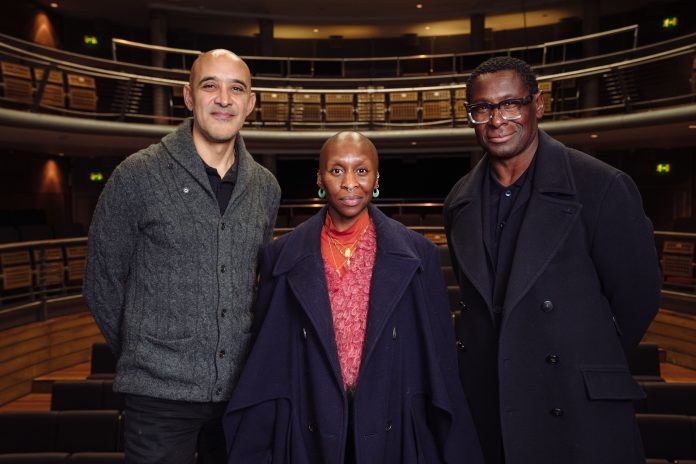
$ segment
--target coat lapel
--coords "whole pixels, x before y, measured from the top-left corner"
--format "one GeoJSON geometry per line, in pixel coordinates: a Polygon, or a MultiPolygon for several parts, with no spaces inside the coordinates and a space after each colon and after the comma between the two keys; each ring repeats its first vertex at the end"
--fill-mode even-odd
{"type": "Polygon", "coordinates": [[[385,325],[412,280],[415,273],[422,264],[401,226],[393,222],[374,206],[370,206],[370,214],[375,226],[377,238],[377,249],[371,282],[368,318],[363,350],[363,366],[370,355],[375,346],[380,335],[385,329],[385,325]]]}
{"type": "Polygon", "coordinates": [[[540,130],[539,135],[539,147],[536,154],[536,169],[533,182],[533,189],[519,233],[506,292],[504,307],[508,311],[512,310],[540,276],[568,235],[573,225],[579,216],[582,205],[577,201],[575,186],[567,155],[563,145],[552,139],[540,130]]]}
{"type": "Polygon", "coordinates": [[[452,226],[448,238],[451,247],[461,271],[476,289],[486,303],[489,309],[492,307],[492,291],[490,277],[487,265],[488,259],[484,245],[482,217],[482,210],[483,206],[481,189],[483,184],[483,176],[488,175],[489,163],[486,155],[474,168],[468,176],[467,181],[456,194],[455,199],[448,206],[452,226]]]}
{"type": "Polygon", "coordinates": [[[337,354],[331,309],[320,246],[320,235],[326,212],[326,208],[294,230],[288,237],[288,241],[285,245],[273,271],[274,275],[287,274],[288,285],[311,323],[317,335],[320,344],[332,368],[338,385],[343,388],[342,377],[337,354]]]}

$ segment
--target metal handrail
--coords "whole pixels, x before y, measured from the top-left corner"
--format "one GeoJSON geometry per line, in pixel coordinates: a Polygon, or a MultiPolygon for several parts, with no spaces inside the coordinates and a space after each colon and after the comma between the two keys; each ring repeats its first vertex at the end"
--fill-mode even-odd
{"type": "MultiPolygon", "coordinates": [[[[297,61],[348,63],[353,62],[374,62],[393,61],[398,69],[401,61],[428,59],[434,59],[451,58],[453,62],[453,68],[456,67],[456,59],[476,56],[509,55],[515,52],[526,52],[536,50],[542,50],[542,65],[546,64],[549,48],[559,46],[565,46],[569,44],[588,41],[629,32],[633,32],[633,49],[637,48],[639,25],[633,25],[556,41],[551,41],[536,45],[481,51],[455,53],[433,54],[424,54],[400,56],[364,57],[333,58],[327,57],[310,57],[248,56],[242,56],[246,60],[289,62],[297,61]]],[[[203,52],[198,50],[184,49],[150,44],[112,37],[112,57],[114,61],[118,61],[117,45],[158,52],[164,52],[182,55],[182,69],[186,69],[185,57],[198,55],[203,52]]],[[[565,50],[563,56],[565,60],[565,50]]]]}

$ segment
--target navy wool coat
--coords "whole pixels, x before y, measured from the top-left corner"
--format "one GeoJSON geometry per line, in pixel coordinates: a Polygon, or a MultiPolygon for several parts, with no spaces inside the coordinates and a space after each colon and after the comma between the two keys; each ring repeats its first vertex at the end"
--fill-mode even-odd
{"type": "MultiPolygon", "coordinates": [[[[447,298],[436,247],[426,239],[387,217],[371,205],[369,213],[376,227],[377,245],[362,362],[353,401],[356,462],[364,464],[385,463],[482,463],[482,457],[464,393],[458,378],[455,344],[447,298]]],[[[320,235],[326,212],[325,208],[296,229],[267,246],[262,257],[261,281],[255,310],[253,346],[227,410],[224,422],[230,463],[343,464],[350,406],[341,376],[320,244],[320,235]]]]}
{"type": "Polygon", "coordinates": [[[540,130],[532,191],[520,229],[505,298],[500,333],[496,330],[493,316],[491,282],[486,260],[487,238],[482,229],[482,183],[490,168],[487,156],[455,186],[446,201],[445,220],[449,244],[461,290],[463,310],[458,330],[460,371],[487,462],[498,463],[503,448],[507,464],[633,464],[644,463],[640,434],[636,425],[632,400],[645,396],[629,373],[625,355],[635,348],[658,309],[660,294],[660,280],[651,224],[645,216],[637,188],[628,175],[578,151],[566,147],[540,130]]]}

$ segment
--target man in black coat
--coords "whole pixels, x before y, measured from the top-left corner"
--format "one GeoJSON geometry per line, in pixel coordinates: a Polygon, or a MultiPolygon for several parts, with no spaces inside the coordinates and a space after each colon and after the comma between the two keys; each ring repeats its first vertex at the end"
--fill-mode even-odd
{"type": "Polygon", "coordinates": [[[576,150],[566,147],[536,127],[545,109],[533,70],[523,61],[507,57],[495,57],[478,66],[467,83],[468,118],[485,153],[481,162],[455,185],[445,201],[445,222],[450,252],[461,291],[462,317],[457,333],[460,373],[487,462],[496,464],[591,463],[644,463],[641,441],[631,401],[644,395],[630,375],[625,356],[637,345],[657,311],[660,294],[660,277],[650,221],[645,216],[637,187],[626,174],[576,150]]]}

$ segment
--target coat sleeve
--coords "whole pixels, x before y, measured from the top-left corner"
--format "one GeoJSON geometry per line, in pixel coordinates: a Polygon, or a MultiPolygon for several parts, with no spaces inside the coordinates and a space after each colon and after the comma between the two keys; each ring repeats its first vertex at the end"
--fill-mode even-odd
{"type": "Polygon", "coordinates": [[[640,194],[635,184],[629,176],[623,173],[617,173],[607,190],[601,203],[592,240],[591,253],[602,287],[602,292],[610,303],[625,352],[629,352],[636,347],[659,308],[661,282],[652,226],[643,209],[640,194]]]}
{"type": "Polygon", "coordinates": [[[482,453],[465,394],[459,376],[455,337],[446,286],[439,262],[439,252],[433,247],[425,260],[426,290],[427,299],[430,303],[430,311],[431,325],[433,332],[432,336],[436,346],[442,374],[442,379],[453,408],[452,424],[448,435],[444,441],[442,450],[445,462],[474,464],[483,463],[482,453]]]}
{"type": "Polygon", "coordinates": [[[121,165],[114,172],[107,183],[100,197],[95,210],[89,232],[88,243],[88,253],[85,272],[83,291],[86,302],[109,346],[116,355],[120,355],[121,339],[120,328],[124,305],[126,283],[130,270],[129,265],[136,246],[138,228],[136,214],[138,210],[134,200],[136,194],[133,186],[121,165]]]}

